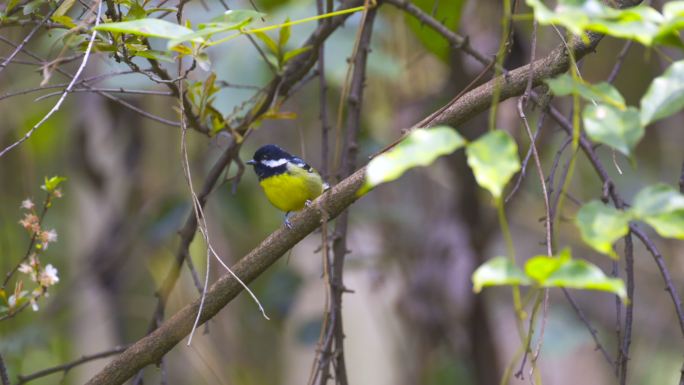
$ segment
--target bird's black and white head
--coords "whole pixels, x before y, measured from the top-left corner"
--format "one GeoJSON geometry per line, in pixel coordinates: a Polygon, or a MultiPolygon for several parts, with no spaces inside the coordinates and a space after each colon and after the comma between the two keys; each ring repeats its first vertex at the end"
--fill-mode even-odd
{"type": "Polygon", "coordinates": [[[252,159],[246,162],[247,164],[255,166],[254,167],[255,172],[260,180],[270,176],[279,174],[287,171],[287,163],[294,159],[299,160],[298,158],[294,157],[281,148],[272,144],[262,146],[256,151],[252,159]]]}

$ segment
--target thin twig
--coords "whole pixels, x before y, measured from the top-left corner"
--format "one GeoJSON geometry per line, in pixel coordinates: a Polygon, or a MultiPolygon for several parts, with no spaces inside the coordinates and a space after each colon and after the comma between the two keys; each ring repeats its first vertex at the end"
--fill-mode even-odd
{"type": "Polygon", "coordinates": [[[118,346],[112,349],[91,355],[84,355],[80,358],[64,364],[41,370],[28,375],[19,375],[17,385],[21,385],[39,378],[47,376],[56,373],[62,372],[66,373],[75,367],[91,361],[108,357],[119,354],[127,349],[129,346],[118,346]]]}
{"type": "Polygon", "coordinates": [[[0,65],[0,72],[2,72],[6,67],[23,48],[31,39],[36,32],[48,21],[60,6],[64,0],[60,0],[50,11],[42,20],[42,21],[35,26],[16,48],[0,65]]]}
{"type": "Polygon", "coordinates": [[[580,319],[585,325],[587,329],[590,333],[596,345],[596,349],[600,351],[603,355],[609,365],[616,371],[617,371],[616,363],[605,348],[601,343],[598,337],[598,334],[596,330],[591,324],[586,316],[575,300],[567,289],[563,288],[562,290],[568,302],[569,302],[580,319]]]}
{"type": "Polygon", "coordinates": [[[627,40],[617,57],[615,64],[612,69],[606,81],[609,83],[613,83],[617,76],[620,70],[628,52],[634,42],[633,40],[627,40]]]}
{"type": "MultiPolygon", "coordinates": [[[[330,366],[332,366],[336,384],[344,385],[348,383],[343,342],[344,336],[342,310],[342,297],[345,291],[343,279],[343,269],[347,251],[348,211],[346,211],[335,221],[335,235],[333,239],[333,258],[329,286],[331,297],[329,312],[332,316],[326,335],[332,334],[332,340],[325,345],[320,358],[319,371],[320,369],[319,385],[325,385],[329,377],[330,366]]],[[[370,42],[377,8],[369,8],[362,23],[358,41],[358,49],[353,56],[353,71],[350,79],[347,103],[346,135],[343,147],[341,168],[334,173],[342,177],[346,177],[352,174],[356,167],[356,161],[358,150],[358,137],[361,125],[361,113],[367,61],[370,50],[370,42]]]]}
{"type": "Polygon", "coordinates": [[[631,342],[634,304],[634,253],[631,232],[625,236],[625,265],[627,285],[627,292],[628,302],[626,306],[625,327],[622,341],[617,341],[620,346],[621,353],[620,372],[620,385],[626,385],[627,381],[627,370],[629,358],[629,351],[631,342]]]}
{"type": "MultiPolygon", "coordinates": [[[[66,97],[71,91],[78,78],[86,65],[92,49],[97,33],[97,31],[93,31],[86,49],[82,62],[72,80],[67,87],[58,101],[51,110],[20,139],[7,147],[0,152],[0,158],[19,145],[30,138],[33,133],[37,129],[55,113],[59,110],[66,97]]],[[[102,8],[102,0],[98,1],[98,9],[95,23],[96,27],[99,23],[102,8]]],[[[15,51],[19,51],[23,45],[20,45],[15,51]]]]}
{"type": "MultiPolygon", "coordinates": [[[[421,22],[442,35],[450,42],[452,47],[461,50],[482,64],[486,66],[496,62],[490,57],[484,55],[470,46],[468,38],[459,35],[452,31],[437,20],[407,0],[384,0],[388,3],[409,13],[421,22]]],[[[503,67],[497,66],[499,70],[503,71],[503,67]]]]}
{"type": "Polygon", "coordinates": [[[10,383],[6,366],[3,359],[2,354],[0,354],[0,381],[2,385],[10,385],[10,383]]]}
{"type": "MultiPolygon", "coordinates": [[[[666,285],[666,289],[670,294],[678,319],[682,335],[684,335],[684,313],[679,295],[673,284],[669,271],[662,256],[653,242],[637,225],[631,224],[630,229],[633,234],[637,236],[653,257],[660,271],[666,285]]],[[[591,143],[586,137],[581,136],[579,141],[580,147],[583,151],[599,176],[604,185],[609,186],[608,192],[616,207],[620,208],[624,208],[624,201],[620,195],[614,187],[615,185],[595,152],[591,143]]],[[[564,115],[552,107],[548,107],[551,116],[567,134],[572,135],[572,124],[568,122],[564,115]]]]}
{"type": "Polygon", "coordinates": [[[639,238],[642,243],[653,257],[660,271],[666,285],[666,291],[668,291],[672,299],[678,319],[682,335],[684,335],[684,312],[682,309],[682,303],[678,293],[674,286],[672,279],[663,257],[651,239],[639,227],[631,223],[630,228],[631,232],[639,238]]]}
{"type": "MultiPolygon", "coordinates": [[[[115,93],[120,93],[132,95],[150,95],[169,96],[173,96],[172,92],[167,91],[145,90],[135,90],[120,88],[96,88],[92,87],[90,88],[85,88],[73,89],[69,92],[75,93],[76,92],[93,92],[98,93],[102,92],[115,93]]],[[[40,96],[34,100],[36,102],[52,97],[62,94],[64,92],[52,92],[40,96]]]]}

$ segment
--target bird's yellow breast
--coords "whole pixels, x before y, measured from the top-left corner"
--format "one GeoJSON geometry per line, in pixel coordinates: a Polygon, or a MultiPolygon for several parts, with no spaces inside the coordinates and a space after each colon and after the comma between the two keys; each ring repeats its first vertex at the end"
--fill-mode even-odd
{"type": "Polygon", "coordinates": [[[320,176],[317,172],[309,172],[296,166],[292,166],[288,165],[287,171],[283,173],[275,175],[262,179],[260,183],[268,199],[274,206],[283,211],[287,212],[300,210],[304,208],[306,200],[313,200],[319,196],[323,190],[323,182],[320,176]]]}

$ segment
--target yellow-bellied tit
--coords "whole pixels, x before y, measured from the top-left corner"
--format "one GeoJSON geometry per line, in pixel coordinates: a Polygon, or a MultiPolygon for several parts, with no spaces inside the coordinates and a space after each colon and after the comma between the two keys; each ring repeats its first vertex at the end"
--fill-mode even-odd
{"type": "Polygon", "coordinates": [[[299,211],[329,188],[317,171],[301,159],[290,154],[276,145],[269,144],[263,146],[256,151],[252,159],[245,163],[252,165],[267,198],[274,206],[286,213],[284,222],[287,227],[292,228],[288,218],[291,211],[299,211]]]}

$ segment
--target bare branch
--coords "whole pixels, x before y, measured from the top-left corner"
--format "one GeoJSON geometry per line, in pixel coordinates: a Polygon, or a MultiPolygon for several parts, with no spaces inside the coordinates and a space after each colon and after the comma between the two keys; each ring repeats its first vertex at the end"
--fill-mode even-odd
{"type": "MultiPolygon", "coordinates": [[[[311,208],[306,208],[292,219],[293,229],[280,228],[268,237],[256,248],[236,264],[232,270],[248,284],[299,241],[318,227],[321,215],[317,207],[321,207],[333,218],[358,199],[357,192],[364,180],[365,168],[361,168],[318,199],[311,208]]],[[[545,57],[536,61],[533,67],[529,65],[510,72],[506,78],[498,77],[469,92],[448,107],[444,112],[424,126],[428,127],[443,123],[458,125],[468,120],[488,108],[495,85],[501,83],[501,100],[522,94],[532,71],[532,85],[541,83],[544,78],[553,76],[567,69],[569,65],[569,57],[561,45],[545,57]]],[[[88,385],[103,384],[120,384],[146,365],[156,362],[190,331],[200,302],[196,301],[181,310],[152,333],[141,339],[89,381],[88,385]]],[[[207,321],[239,293],[242,288],[231,276],[223,276],[207,292],[206,305],[199,323],[207,321]]],[[[305,74],[315,61],[315,56],[320,41],[316,41],[313,48],[293,63],[302,67],[290,67],[284,73],[292,78],[283,78],[282,86],[288,88],[297,81],[297,74],[305,74]]],[[[592,34],[589,45],[574,40],[571,45],[578,58],[590,52],[601,38],[592,34]]],[[[316,31],[310,39],[327,37],[332,31],[325,28],[335,28],[342,20],[336,18],[316,31]]],[[[246,120],[259,115],[265,111],[263,107],[247,115],[246,120]]],[[[195,224],[188,228],[193,235],[196,228],[195,224]]],[[[274,95],[276,86],[272,86],[269,95],[274,95]]],[[[206,184],[209,191],[213,184],[206,184]]]]}
{"type": "MultiPolygon", "coordinates": [[[[32,134],[60,108],[66,97],[71,91],[78,78],[85,67],[87,63],[97,32],[93,31],[84,55],[82,62],[72,80],[67,87],[58,101],[51,110],[20,139],[4,149],[0,153],[0,158],[19,145],[30,138],[32,134]]],[[[98,9],[95,21],[95,27],[99,24],[102,7],[102,1],[98,1],[98,9]]],[[[14,52],[18,52],[23,47],[24,41],[14,52]]],[[[4,66],[4,65],[0,67],[0,72],[4,66]]]]}
{"type": "Polygon", "coordinates": [[[2,72],[6,67],[23,48],[31,39],[40,28],[48,21],[63,2],[65,0],[60,0],[50,12],[44,17],[40,23],[36,25],[15,49],[0,65],[0,72],[2,72]]]}
{"type": "Polygon", "coordinates": [[[620,385],[626,385],[627,381],[627,369],[628,365],[632,331],[634,300],[634,256],[632,236],[630,231],[625,237],[625,258],[626,264],[625,266],[627,282],[627,292],[628,302],[626,305],[626,313],[624,333],[622,341],[617,341],[620,346],[621,355],[620,368],[620,378],[619,376],[620,385]]]}
{"type": "Polygon", "coordinates": [[[7,371],[2,355],[0,353],[0,381],[2,385],[10,385],[10,383],[7,371]]]}
{"type": "Polygon", "coordinates": [[[90,355],[84,355],[80,358],[71,362],[42,370],[36,372],[25,376],[21,375],[18,376],[18,381],[17,385],[21,385],[42,377],[44,377],[56,373],[62,372],[66,373],[75,367],[91,361],[109,357],[115,355],[119,354],[127,349],[129,346],[118,346],[113,349],[90,355]]]}
{"type": "Polygon", "coordinates": [[[563,288],[562,290],[566,298],[573,308],[580,319],[585,325],[590,333],[596,345],[596,349],[600,351],[603,355],[607,363],[613,367],[615,373],[617,373],[617,369],[616,362],[612,358],[600,341],[596,330],[590,323],[588,319],[582,310],[567,289],[563,288]]]}
{"type": "MultiPolygon", "coordinates": [[[[120,93],[132,95],[149,95],[170,96],[174,95],[170,92],[151,90],[135,90],[120,88],[97,88],[93,87],[91,88],[86,88],[72,89],[70,92],[74,93],[79,92],[90,92],[99,93],[103,92],[114,93],[120,93]]],[[[62,92],[52,92],[41,96],[35,99],[35,101],[39,101],[62,94],[62,92]]]]}
{"type": "MultiPolygon", "coordinates": [[[[631,224],[630,229],[633,234],[637,236],[652,255],[660,271],[666,285],[666,289],[669,293],[672,299],[678,319],[682,335],[684,335],[684,313],[679,295],[673,284],[669,271],[662,256],[655,245],[650,239],[638,226],[631,224]]],[[[585,154],[596,172],[605,186],[608,186],[607,193],[613,201],[616,207],[620,209],[624,207],[624,201],[621,196],[614,187],[615,185],[595,152],[591,142],[585,137],[581,135],[579,145],[585,154]]],[[[568,135],[572,135],[572,125],[559,111],[550,106],[547,110],[551,116],[568,135]]]]}

